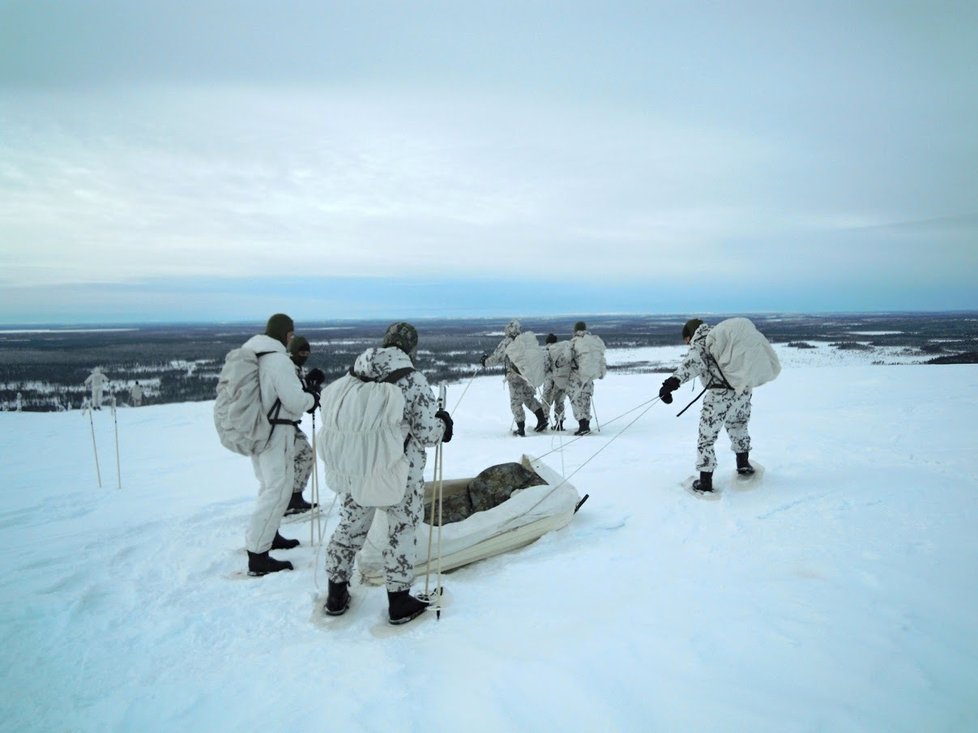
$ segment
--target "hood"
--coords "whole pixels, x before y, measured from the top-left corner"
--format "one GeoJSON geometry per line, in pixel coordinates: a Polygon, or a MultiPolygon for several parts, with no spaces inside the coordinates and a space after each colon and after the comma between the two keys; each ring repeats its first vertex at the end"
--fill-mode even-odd
{"type": "Polygon", "coordinates": [[[507,325],[504,332],[506,336],[513,338],[521,334],[521,325],[519,321],[513,318],[507,325]]]}
{"type": "Polygon", "coordinates": [[[354,374],[362,379],[374,381],[381,381],[394,371],[404,368],[414,368],[410,357],[397,347],[387,347],[385,348],[369,348],[357,357],[353,369],[354,374]]]}
{"type": "Polygon", "coordinates": [[[251,337],[242,347],[255,351],[256,353],[269,352],[273,352],[286,353],[286,347],[278,340],[272,337],[262,334],[251,337]]]}

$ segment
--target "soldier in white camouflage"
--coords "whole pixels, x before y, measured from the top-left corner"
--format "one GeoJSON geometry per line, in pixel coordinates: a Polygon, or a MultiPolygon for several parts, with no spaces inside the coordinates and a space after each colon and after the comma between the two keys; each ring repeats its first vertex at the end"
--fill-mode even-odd
{"type": "Polygon", "coordinates": [[[542,389],[542,398],[545,414],[550,418],[552,410],[553,421],[551,425],[553,430],[563,430],[565,406],[571,366],[570,352],[568,342],[558,342],[556,334],[550,333],[545,339],[547,356],[546,367],[546,376],[542,389]]]}
{"type": "MultiPolygon", "coordinates": [[[[437,402],[425,376],[413,368],[418,340],[417,331],[411,324],[400,322],[389,326],[380,349],[368,349],[357,361],[353,374],[365,381],[386,381],[396,372],[404,372],[390,383],[401,389],[405,400],[404,420],[408,433],[405,443],[405,455],[409,463],[406,491],[400,503],[385,508],[388,519],[388,546],[384,549],[385,579],[389,602],[390,623],[397,624],[409,621],[422,613],[429,604],[410,595],[416,556],[416,535],[423,507],[425,448],[452,439],[453,421],[446,411],[437,407],[437,402]]],[[[347,610],[350,600],[348,587],[356,554],[364,544],[375,512],[375,508],[359,506],[350,493],[345,493],[340,511],[340,521],[328,545],[326,568],[329,581],[325,612],[330,615],[340,615],[347,610]]]]}
{"type": "Polygon", "coordinates": [[[700,492],[713,492],[712,476],[718,464],[714,447],[721,428],[725,428],[731,441],[731,448],[736,453],[737,472],[747,476],[755,471],[748,461],[751,444],[748,428],[751,412],[751,389],[739,394],[730,386],[716,362],[706,349],[706,337],[712,328],[699,319],[691,319],[683,326],[683,341],[691,347],[674,373],[663,382],[659,395],[664,403],[672,403],[672,393],[684,383],[698,376],[706,391],[699,422],[696,468],[701,477],[693,482],[693,489],[700,492]]]}
{"type": "Polygon", "coordinates": [[[578,422],[578,428],[574,434],[578,436],[585,435],[590,432],[590,422],[594,389],[593,379],[587,379],[579,372],[577,363],[574,353],[575,340],[588,334],[587,326],[583,321],[575,322],[574,335],[571,340],[571,350],[572,354],[571,369],[567,391],[574,417],[578,422]]]}
{"type": "MultiPolygon", "coordinates": [[[[296,426],[295,433],[294,480],[292,496],[285,512],[286,516],[307,512],[314,506],[303,498],[303,494],[314,468],[312,448],[307,437],[300,427],[296,426]]],[[[301,335],[292,337],[287,347],[290,357],[296,367],[297,375],[305,387],[312,386],[321,391],[325,381],[325,374],[321,369],[315,368],[306,373],[304,367],[311,353],[311,347],[307,339],[301,335]]]]}
{"type": "Polygon", "coordinates": [[[511,410],[516,426],[514,435],[525,436],[525,420],[524,405],[537,417],[537,424],[534,428],[534,432],[541,432],[547,428],[547,417],[540,402],[536,398],[534,388],[526,381],[506,354],[506,349],[522,331],[520,322],[513,318],[506,327],[503,338],[491,354],[483,354],[481,361],[483,367],[490,367],[505,363],[506,374],[505,378],[509,389],[511,410]]]}

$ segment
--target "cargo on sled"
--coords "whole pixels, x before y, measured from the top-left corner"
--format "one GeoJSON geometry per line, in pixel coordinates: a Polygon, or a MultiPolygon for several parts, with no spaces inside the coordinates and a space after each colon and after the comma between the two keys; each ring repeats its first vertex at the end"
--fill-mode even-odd
{"type": "MultiPolygon", "coordinates": [[[[439,538],[438,509],[436,505],[434,529],[431,524],[431,503],[435,488],[432,482],[426,482],[424,518],[417,532],[417,560],[414,573],[421,575],[429,572],[427,560],[430,536],[433,557],[430,572],[447,571],[528,545],[546,533],[562,528],[570,522],[582,501],[576,488],[539,459],[524,454],[521,461],[493,466],[470,478],[442,480],[442,520],[440,530],[441,559],[437,561],[439,538]]],[[[363,548],[358,554],[357,563],[364,583],[378,585],[384,583],[383,550],[387,542],[387,516],[378,508],[363,548]]]]}

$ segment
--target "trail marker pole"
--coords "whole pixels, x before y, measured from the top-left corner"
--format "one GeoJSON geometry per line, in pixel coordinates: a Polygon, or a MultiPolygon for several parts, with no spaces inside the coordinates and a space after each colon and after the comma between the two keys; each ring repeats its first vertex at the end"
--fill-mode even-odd
{"type": "Polygon", "coordinates": [[[111,408],[112,412],[115,436],[116,461],[117,471],[117,479],[118,489],[122,490],[121,477],[119,441],[119,434],[117,418],[116,400],[113,394],[111,408]]]}
{"type": "Polygon", "coordinates": [[[93,415],[93,411],[91,407],[87,408],[87,409],[90,420],[91,433],[95,463],[97,474],[98,485],[100,489],[102,486],[100,468],[95,435],[93,415]]]}

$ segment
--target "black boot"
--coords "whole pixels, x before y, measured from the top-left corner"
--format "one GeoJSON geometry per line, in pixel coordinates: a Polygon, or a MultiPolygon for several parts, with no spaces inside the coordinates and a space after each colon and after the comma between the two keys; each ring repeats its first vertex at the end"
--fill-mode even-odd
{"type": "Polygon", "coordinates": [[[585,435],[590,432],[589,419],[583,419],[579,421],[579,426],[577,431],[575,431],[574,435],[579,436],[585,435]]]}
{"type": "Polygon", "coordinates": [[[748,452],[736,453],[737,473],[744,476],[748,476],[755,473],[755,470],[748,460],[748,452]]]}
{"type": "Polygon", "coordinates": [[[285,512],[285,516],[307,512],[314,507],[314,505],[304,500],[301,492],[296,492],[291,495],[289,504],[285,512]]]}
{"type": "Polygon", "coordinates": [[[702,472],[701,470],[699,479],[693,481],[692,488],[694,491],[701,492],[713,492],[712,477],[712,472],[702,472]]]}
{"type": "Polygon", "coordinates": [[[348,589],[348,582],[328,581],[328,593],[324,608],[325,614],[332,616],[338,616],[344,614],[349,607],[351,599],[348,589]]]}
{"type": "Polygon", "coordinates": [[[254,576],[259,576],[284,570],[293,570],[293,566],[291,562],[287,561],[280,561],[269,556],[268,551],[261,553],[253,553],[248,551],[249,565],[249,575],[254,576]]]}
{"type": "Polygon", "coordinates": [[[521,436],[525,437],[525,422],[516,422],[516,429],[513,434],[517,436],[521,436]]]}
{"type": "Polygon", "coordinates": [[[534,432],[542,432],[546,430],[548,426],[548,421],[546,416],[542,408],[538,408],[534,413],[534,414],[537,419],[537,424],[534,428],[534,432]]]}
{"type": "Polygon", "coordinates": [[[272,543],[271,549],[276,550],[285,550],[292,549],[299,546],[300,542],[295,539],[286,539],[277,532],[272,543]]]}
{"type": "Polygon", "coordinates": [[[393,625],[398,625],[406,623],[414,619],[426,610],[429,604],[426,602],[412,596],[408,590],[394,592],[388,591],[389,607],[389,622],[393,625]]]}

